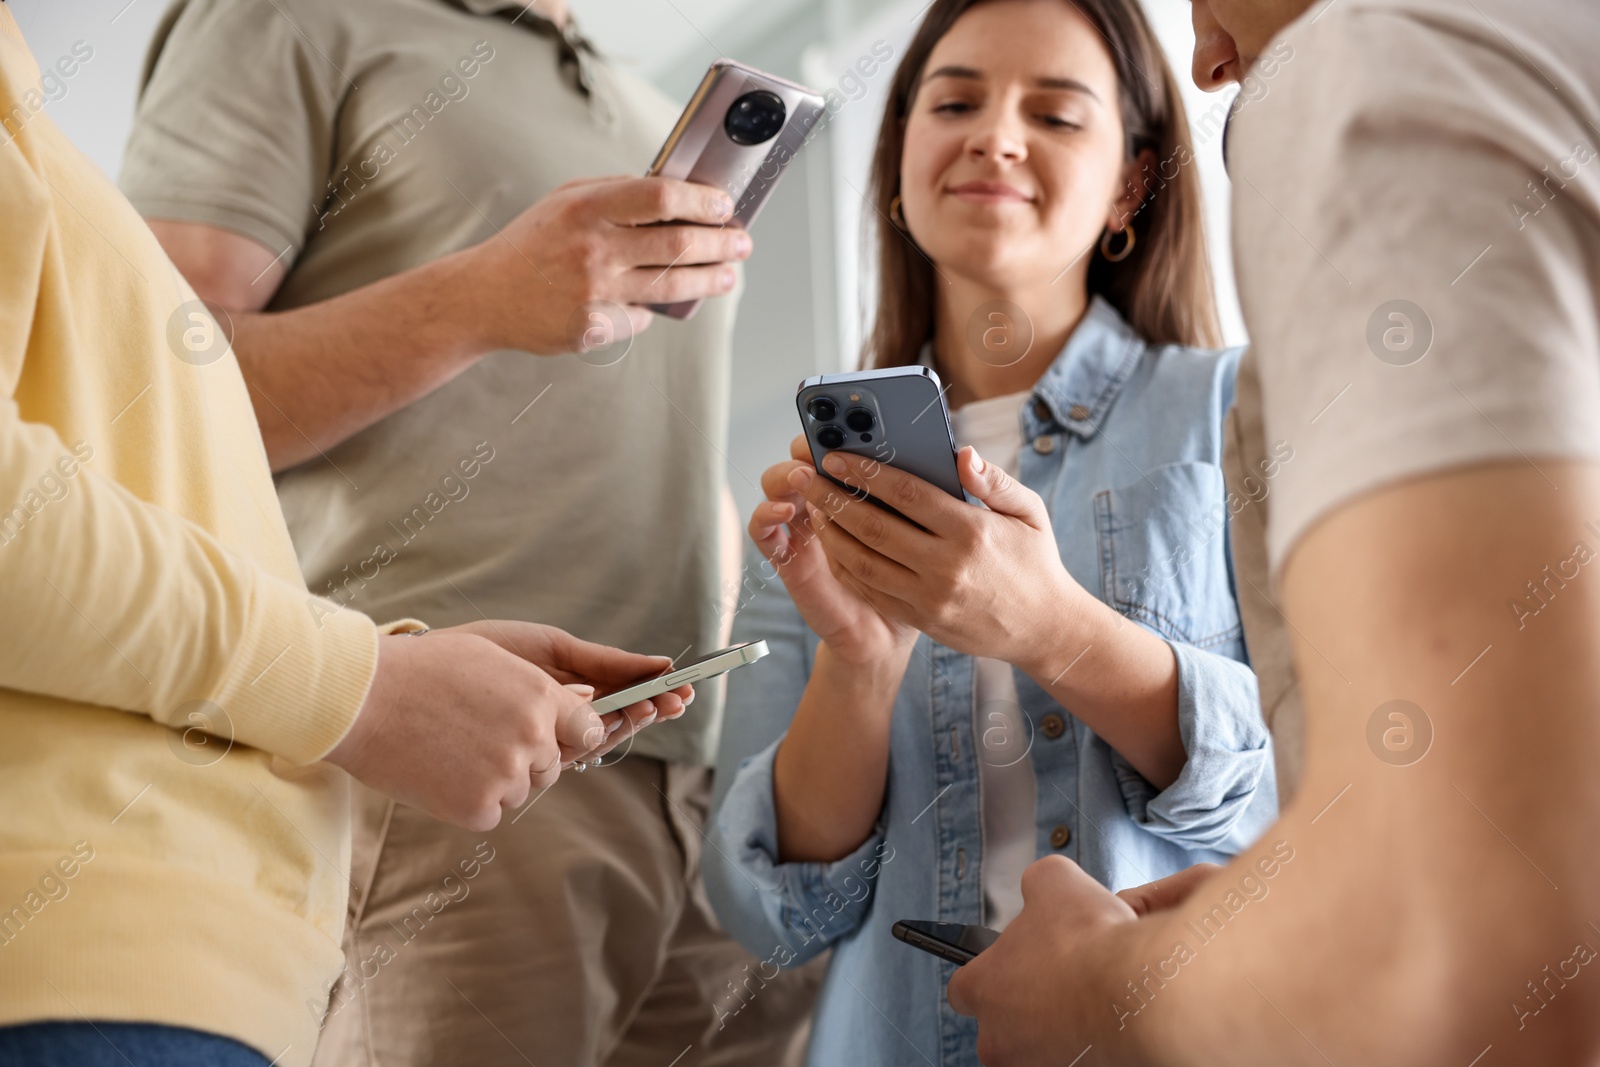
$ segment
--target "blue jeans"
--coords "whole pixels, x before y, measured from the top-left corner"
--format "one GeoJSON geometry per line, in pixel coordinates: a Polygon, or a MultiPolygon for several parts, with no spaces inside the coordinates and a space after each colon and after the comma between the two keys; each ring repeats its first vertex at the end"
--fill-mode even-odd
{"type": "Polygon", "coordinates": [[[0,1067],[127,1067],[130,1063],[135,1067],[269,1067],[269,1061],[254,1049],[228,1038],[188,1029],[151,1024],[104,1022],[47,1022],[0,1028],[0,1067]]]}

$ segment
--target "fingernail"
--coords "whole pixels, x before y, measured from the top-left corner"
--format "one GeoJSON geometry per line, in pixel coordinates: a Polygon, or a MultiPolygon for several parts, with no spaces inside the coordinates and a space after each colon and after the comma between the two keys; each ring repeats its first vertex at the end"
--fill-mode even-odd
{"type": "Polygon", "coordinates": [[[791,471],[787,479],[789,484],[802,491],[809,486],[813,477],[812,471],[804,466],[800,466],[791,471]]]}
{"type": "Polygon", "coordinates": [[[723,291],[731,290],[735,284],[735,272],[730,268],[726,268],[721,273],[719,279],[719,286],[723,291]]]}
{"type": "Polygon", "coordinates": [[[773,505],[773,513],[775,517],[784,519],[792,517],[795,511],[794,505],[787,502],[780,502],[773,505]]]}
{"type": "Polygon", "coordinates": [[[741,232],[737,237],[735,243],[736,253],[742,257],[748,256],[752,249],[752,241],[749,235],[741,232]]]}
{"type": "Polygon", "coordinates": [[[697,694],[695,690],[692,690],[688,697],[683,700],[683,705],[685,708],[693,703],[697,694]]]}
{"type": "Polygon", "coordinates": [[[657,717],[657,713],[654,710],[636,723],[636,729],[641,729],[653,723],[657,717]]]}
{"type": "Polygon", "coordinates": [[[985,462],[979,454],[977,450],[973,448],[971,453],[973,466],[975,473],[983,473],[986,466],[985,462]]]}
{"type": "Polygon", "coordinates": [[[596,691],[594,687],[590,685],[582,683],[567,683],[565,686],[568,690],[587,699],[592,698],[596,691]]]}
{"type": "Polygon", "coordinates": [[[593,716],[593,724],[585,731],[583,739],[586,747],[591,749],[603,743],[608,735],[605,725],[597,716],[593,716]]]}
{"type": "Polygon", "coordinates": [[[619,715],[605,730],[608,737],[621,729],[625,722],[625,717],[619,715]]]}
{"type": "Polygon", "coordinates": [[[733,209],[733,202],[725,195],[716,195],[711,202],[711,210],[713,215],[721,220],[731,216],[733,209]]]}
{"type": "Polygon", "coordinates": [[[845,475],[848,469],[844,459],[837,452],[831,452],[823,459],[823,466],[828,472],[837,475],[845,475]]]}

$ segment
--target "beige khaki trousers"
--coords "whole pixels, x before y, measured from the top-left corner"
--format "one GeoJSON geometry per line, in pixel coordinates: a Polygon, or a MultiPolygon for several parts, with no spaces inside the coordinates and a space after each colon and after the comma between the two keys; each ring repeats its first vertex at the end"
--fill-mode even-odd
{"type": "Polygon", "coordinates": [[[761,964],[719,930],[698,877],[712,772],[633,756],[580,774],[570,773],[488,834],[454,828],[357,786],[345,970],[331,992],[314,1067],[417,1067],[458,1064],[473,1067],[780,1067],[799,1064],[822,961],[768,980],[752,979],[761,964]]]}

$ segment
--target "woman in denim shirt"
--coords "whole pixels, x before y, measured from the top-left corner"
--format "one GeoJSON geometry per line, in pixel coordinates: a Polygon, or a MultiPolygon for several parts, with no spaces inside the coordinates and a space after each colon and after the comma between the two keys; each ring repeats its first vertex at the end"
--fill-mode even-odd
{"type": "Polygon", "coordinates": [[[791,460],[768,469],[749,531],[765,559],[748,573],[735,635],[769,642],[768,662],[732,676],[703,874],[725,927],[762,961],[721,996],[719,1014],[733,1016],[779,971],[834,948],[812,1029],[810,1064],[976,1064],[976,1026],[944,1000],[952,966],[891,939],[900,918],[1002,926],[1021,909],[1021,871],[1038,856],[1062,854],[1117,891],[1244,848],[1277,814],[1270,749],[1244,647],[1227,551],[1221,435],[1238,353],[1198,349],[1216,335],[1184,117],[1171,74],[1134,0],[936,0],[897,71],[874,162],[881,291],[870,355],[877,366],[929,362],[945,381],[959,444],[959,470],[977,508],[898,471],[852,460],[835,475],[883,497],[916,524],[846,497],[814,472],[802,438],[791,460]]]}

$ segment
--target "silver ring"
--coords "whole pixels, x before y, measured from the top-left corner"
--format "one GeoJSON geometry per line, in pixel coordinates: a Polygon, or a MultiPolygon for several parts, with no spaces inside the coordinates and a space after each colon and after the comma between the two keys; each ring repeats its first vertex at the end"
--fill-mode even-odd
{"type": "Polygon", "coordinates": [[[587,769],[587,764],[581,761],[576,761],[573,765],[573,770],[579,773],[584,773],[587,769]]]}
{"type": "Polygon", "coordinates": [[[596,768],[601,767],[604,757],[600,756],[589,762],[589,766],[596,767],[596,768]]]}

